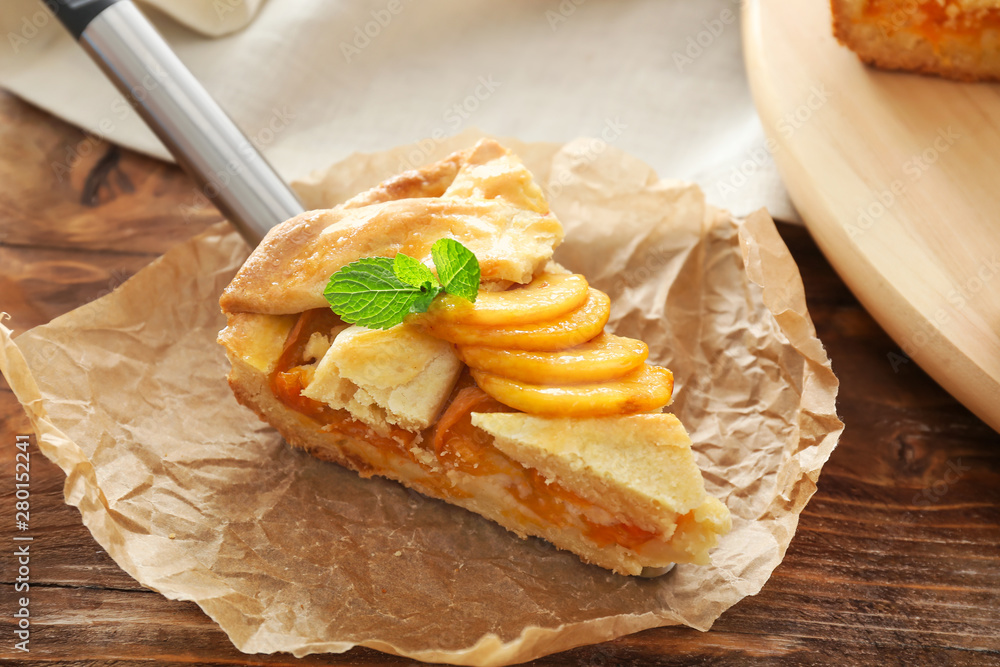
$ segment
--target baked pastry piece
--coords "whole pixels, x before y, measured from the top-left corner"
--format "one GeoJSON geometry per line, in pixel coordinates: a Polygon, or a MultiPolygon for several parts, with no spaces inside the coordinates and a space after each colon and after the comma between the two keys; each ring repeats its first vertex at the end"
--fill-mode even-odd
{"type": "Polygon", "coordinates": [[[706,494],[687,433],[675,416],[658,412],[669,401],[673,380],[669,371],[646,364],[646,345],[605,332],[609,299],[550,260],[563,231],[526,168],[500,144],[487,140],[422,170],[407,172],[331,210],[307,212],[272,229],[220,298],[228,323],[219,337],[233,366],[228,380],[238,400],[275,427],[290,444],[367,476],[381,475],[494,520],[520,536],[539,536],[589,562],[629,575],[679,562],[708,563],[708,552],[731,527],[726,506],[706,494]],[[474,252],[481,267],[480,293],[474,304],[442,296],[428,310],[384,331],[346,324],[331,310],[322,293],[332,273],[360,258],[404,253],[429,264],[430,246],[439,238],[455,238],[474,252]]]}
{"type": "Polygon", "coordinates": [[[1000,79],[1000,0],[832,0],[834,34],[838,40],[856,52],[864,62],[885,68],[930,73],[965,81],[1000,79]]]}

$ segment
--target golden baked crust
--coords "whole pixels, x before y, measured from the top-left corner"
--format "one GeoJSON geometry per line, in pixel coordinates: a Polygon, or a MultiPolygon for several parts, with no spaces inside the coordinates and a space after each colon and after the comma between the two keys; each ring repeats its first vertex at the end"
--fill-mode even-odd
{"type": "Polygon", "coordinates": [[[457,239],[479,258],[483,282],[525,283],[549,260],[562,238],[562,227],[545,205],[540,191],[523,165],[496,141],[482,140],[477,146],[424,169],[397,177],[332,209],[306,212],[273,228],[226,289],[220,301],[223,311],[291,314],[327,306],[322,294],[330,275],[344,265],[365,257],[388,256],[403,252],[422,261],[429,257],[431,244],[443,237],[457,239]]]}
{"type": "Polygon", "coordinates": [[[840,42],[855,51],[864,62],[883,68],[934,74],[963,81],[1000,80],[1000,1],[990,0],[831,0],[834,34],[840,42]]]}
{"type": "Polygon", "coordinates": [[[663,568],[674,562],[707,563],[709,551],[730,528],[728,509],[706,493],[686,432],[673,415],[651,414],[599,419],[546,419],[515,413],[480,390],[449,344],[405,323],[380,332],[343,324],[329,308],[321,293],[330,274],[356,258],[404,253],[423,259],[434,241],[445,235],[460,240],[478,256],[485,280],[526,282],[546,268],[561,270],[550,258],[563,233],[527,170],[508,151],[490,140],[424,169],[394,178],[330,211],[315,211],[278,227],[253,254],[221,299],[228,326],[218,335],[232,365],[228,380],[238,401],[276,428],[291,445],[369,476],[380,475],[489,518],[522,537],[539,536],[591,563],[625,574],[640,574],[644,568],[663,568]]]}
{"type": "MultiPolygon", "coordinates": [[[[340,409],[346,409],[356,418],[382,433],[389,433],[393,424],[414,432],[429,428],[441,410],[460,374],[462,366],[450,344],[405,323],[385,330],[375,330],[357,326],[340,329],[321,355],[303,355],[317,360],[312,380],[301,395],[340,409]]],[[[314,333],[314,337],[324,338],[324,334],[314,333]]]]}
{"type": "Polygon", "coordinates": [[[521,464],[537,470],[546,478],[583,497],[600,499],[600,508],[614,515],[641,517],[638,527],[670,537],[670,559],[682,562],[707,563],[707,550],[732,526],[729,512],[718,500],[706,494],[702,477],[694,459],[689,436],[675,415],[663,413],[580,419],[539,417],[518,413],[472,413],[472,423],[492,435],[498,449],[521,464]],[[685,515],[694,516],[690,522],[680,521],[685,515]]]}
{"type": "Polygon", "coordinates": [[[648,516],[652,522],[662,511],[684,514],[698,507],[706,500],[704,484],[691,451],[691,441],[677,418],[670,413],[662,413],[592,418],[554,418],[512,413],[472,413],[472,423],[493,436],[498,449],[520,462],[538,470],[548,479],[558,479],[561,485],[576,493],[601,496],[609,511],[648,516]]]}

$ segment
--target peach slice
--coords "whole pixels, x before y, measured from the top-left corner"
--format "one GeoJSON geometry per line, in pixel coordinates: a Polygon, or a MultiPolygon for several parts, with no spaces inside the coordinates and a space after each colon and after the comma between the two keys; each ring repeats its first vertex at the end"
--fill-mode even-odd
{"type": "Polygon", "coordinates": [[[471,373],[477,384],[484,392],[503,404],[526,413],[543,416],[594,417],[633,414],[655,410],[668,404],[671,400],[673,385],[673,375],[668,369],[646,365],[618,379],[606,382],[571,385],[542,385],[526,383],[498,376],[489,372],[473,369],[471,373]]]}
{"type": "Polygon", "coordinates": [[[478,346],[461,346],[458,350],[459,358],[470,367],[511,379],[538,384],[597,382],[615,379],[633,371],[645,361],[648,355],[648,346],[642,341],[602,333],[592,340],[564,351],[547,352],[501,349],[478,346]]]}
{"type": "Polygon", "coordinates": [[[428,318],[442,323],[476,325],[508,325],[535,323],[553,320],[582,306],[588,300],[588,284],[584,276],[576,274],[543,273],[527,284],[498,292],[479,291],[475,303],[448,294],[436,300],[429,309],[428,318]]]}
{"type": "Polygon", "coordinates": [[[538,323],[518,324],[507,326],[495,326],[460,324],[441,320],[435,317],[414,316],[413,321],[422,325],[432,335],[460,346],[482,346],[521,350],[556,351],[575,346],[590,340],[601,332],[610,315],[610,300],[607,295],[593,288],[588,288],[588,299],[582,306],[556,318],[538,323]]]}

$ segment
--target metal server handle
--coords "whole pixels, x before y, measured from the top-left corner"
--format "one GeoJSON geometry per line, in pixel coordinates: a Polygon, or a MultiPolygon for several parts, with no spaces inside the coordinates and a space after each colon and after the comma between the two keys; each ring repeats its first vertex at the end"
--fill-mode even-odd
{"type": "Polygon", "coordinates": [[[302,212],[303,208],[297,197],[177,57],[169,46],[130,0],[50,0],[49,6],[134,107],[179,163],[196,181],[203,192],[238,230],[251,246],[256,246],[271,227],[302,212]]]}

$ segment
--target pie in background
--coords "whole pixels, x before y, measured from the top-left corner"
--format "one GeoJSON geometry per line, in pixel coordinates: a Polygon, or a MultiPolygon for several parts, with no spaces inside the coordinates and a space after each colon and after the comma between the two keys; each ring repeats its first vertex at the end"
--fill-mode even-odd
{"type": "Polygon", "coordinates": [[[834,34],[839,41],[857,53],[863,62],[883,68],[934,74],[963,81],[1000,80],[1000,0],[831,0],[834,34]]]}

